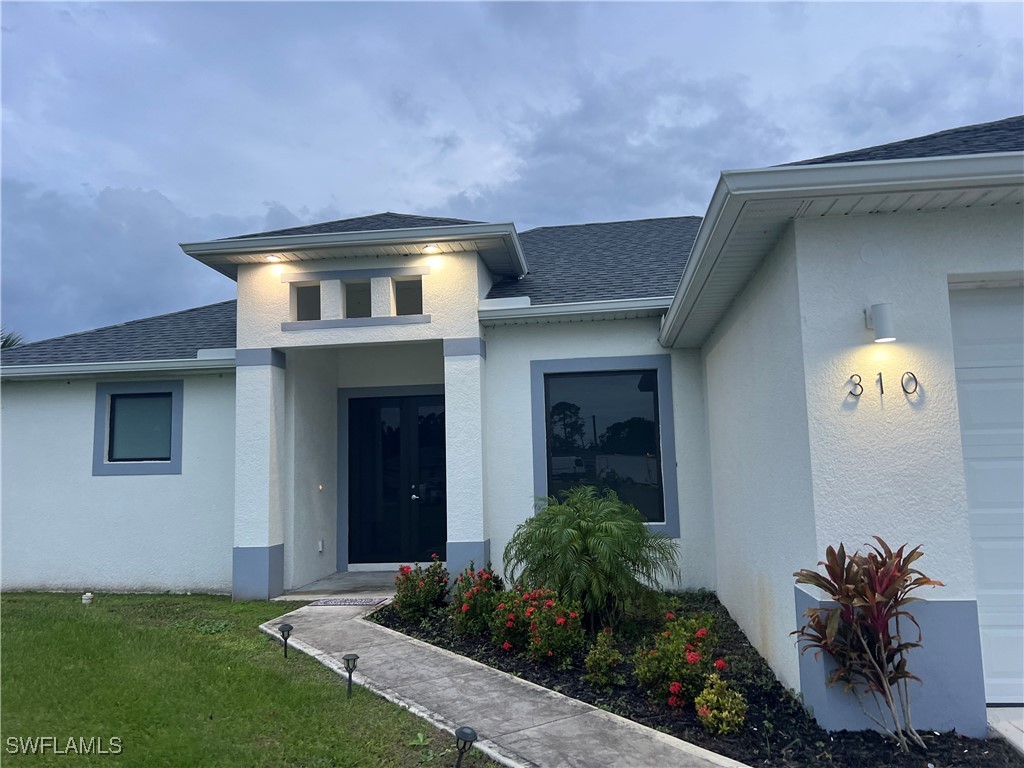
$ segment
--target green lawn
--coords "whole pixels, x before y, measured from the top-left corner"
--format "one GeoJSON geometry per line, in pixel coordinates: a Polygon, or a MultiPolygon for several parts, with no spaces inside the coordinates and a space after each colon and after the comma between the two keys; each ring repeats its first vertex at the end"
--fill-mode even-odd
{"type": "MultiPolygon", "coordinates": [[[[79,595],[11,593],[0,598],[0,761],[5,765],[101,765],[116,762],[133,766],[447,766],[455,764],[454,737],[359,687],[347,701],[343,681],[320,664],[294,650],[285,661],[280,646],[257,631],[257,626],[292,607],[268,602],[234,603],[224,596],[98,595],[93,606],[82,606],[79,595]],[[110,751],[113,737],[120,739],[120,754],[54,754],[52,745],[45,756],[13,754],[17,740],[50,735],[66,751],[68,738],[97,739],[110,751]]],[[[477,753],[467,756],[463,766],[496,766],[477,753]]]]}

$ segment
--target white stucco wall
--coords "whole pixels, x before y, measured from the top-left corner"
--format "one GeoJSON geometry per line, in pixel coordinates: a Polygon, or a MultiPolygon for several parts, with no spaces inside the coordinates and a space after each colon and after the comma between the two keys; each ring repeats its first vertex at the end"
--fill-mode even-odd
{"type": "Polygon", "coordinates": [[[942,599],[974,598],[975,585],[960,436],[949,302],[949,275],[1022,272],[1022,220],[1018,207],[797,221],[796,237],[811,463],[816,514],[816,552],[840,541],[857,548],[877,533],[893,544],[923,545],[922,570],[947,584],[931,596],[942,599]],[[864,327],[862,309],[878,302],[892,302],[897,341],[878,345],[864,327]],[[920,381],[918,394],[907,397],[899,386],[903,372],[912,371],[920,381]],[[855,372],[863,378],[864,394],[858,399],[847,397],[849,376],[855,372]],[[881,371],[885,392],[882,396],[876,381],[881,371]]]}
{"type": "Polygon", "coordinates": [[[6,382],[2,385],[2,561],[2,589],[58,589],[120,591],[231,591],[234,438],[234,376],[229,374],[184,376],[182,475],[92,476],[96,384],[94,380],[6,382]]]}
{"type": "Polygon", "coordinates": [[[714,587],[714,543],[707,455],[701,361],[698,351],[665,350],[657,342],[659,320],[651,319],[487,328],[487,353],[484,395],[485,535],[491,539],[491,555],[496,567],[500,566],[502,553],[516,526],[532,514],[534,499],[532,445],[530,364],[531,360],[671,354],[672,392],[680,517],[680,561],[682,587],[714,587]]]}
{"type": "Polygon", "coordinates": [[[287,355],[286,392],[286,412],[289,477],[286,481],[284,512],[285,536],[284,589],[300,587],[336,571],[337,495],[337,419],[338,353],[333,350],[293,350],[287,355]]]}
{"type": "Polygon", "coordinates": [[[316,261],[301,263],[240,265],[238,272],[238,347],[245,348],[312,346],[390,342],[480,336],[476,310],[480,292],[491,280],[476,252],[425,257],[364,257],[316,261]],[[289,284],[281,281],[281,274],[308,271],[379,269],[426,266],[431,272],[422,277],[423,313],[431,316],[430,322],[406,325],[373,325],[362,327],[281,331],[281,323],[290,320],[289,284]]]}
{"type": "Polygon", "coordinates": [[[709,443],[717,557],[716,589],[719,597],[786,686],[799,688],[798,653],[788,633],[793,629],[794,601],[792,572],[817,562],[801,340],[801,328],[794,235],[790,230],[744,290],[704,346],[709,443]]]}

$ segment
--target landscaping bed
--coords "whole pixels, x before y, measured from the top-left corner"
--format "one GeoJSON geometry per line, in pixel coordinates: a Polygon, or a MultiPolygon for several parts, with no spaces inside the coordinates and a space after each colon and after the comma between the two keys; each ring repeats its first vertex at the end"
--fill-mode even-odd
{"type": "Polygon", "coordinates": [[[753,766],[844,766],[848,768],[930,768],[1024,766],[1024,759],[1001,739],[976,740],[953,733],[922,733],[928,751],[915,747],[909,754],[900,753],[892,743],[875,732],[828,732],[819,727],[795,697],[779,683],[767,664],[750,644],[712,592],[671,593],[659,608],[683,616],[702,613],[712,617],[716,639],[714,655],[728,661],[720,675],[747,699],[745,724],[735,733],[710,735],[695,715],[693,705],[672,708],[662,700],[653,700],[637,684],[633,659],[636,648],[666,628],[660,613],[632,616],[623,621],[613,640],[624,659],[617,669],[624,682],[605,690],[584,681],[584,652],[574,652],[569,668],[532,660],[523,654],[502,650],[487,633],[471,635],[456,632],[457,605],[430,608],[425,618],[418,620],[403,619],[391,604],[374,613],[371,618],[382,625],[471,658],[501,670],[753,766]]]}

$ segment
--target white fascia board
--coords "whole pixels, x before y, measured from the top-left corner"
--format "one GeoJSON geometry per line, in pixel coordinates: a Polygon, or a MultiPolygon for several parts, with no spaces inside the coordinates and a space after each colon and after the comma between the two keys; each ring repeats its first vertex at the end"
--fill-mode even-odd
{"type": "Polygon", "coordinates": [[[663,321],[659,341],[665,347],[673,346],[740,213],[745,202],[752,200],[792,199],[853,193],[862,194],[880,194],[904,191],[1014,184],[1024,184],[1024,153],[1012,152],[948,157],[776,167],[722,172],[697,235],[677,291],[663,321]]]}
{"type": "Polygon", "coordinates": [[[155,373],[222,372],[235,370],[233,355],[229,358],[187,359],[54,364],[8,366],[0,366],[0,380],[16,380],[39,379],[126,374],[155,373]]]}
{"type": "Polygon", "coordinates": [[[445,226],[298,235],[238,238],[178,244],[186,254],[202,261],[209,257],[295,250],[311,250],[350,245],[382,245],[427,243],[495,237],[501,237],[509,248],[513,268],[520,276],[528,273],[528,266],[513,222],[445,226]]]}
{"type": "Polygon", "coordinates": [[[617,313],[635,311],[649,311],[660,312],[669,307],[673,297],[658,297],[565,303],[516,307],[504,307],[489,309],[482,308],[478,310],[479,320],[485,323],[489,321],[530,320],[556,319],[587,315],[611,315],[617,313]]]}

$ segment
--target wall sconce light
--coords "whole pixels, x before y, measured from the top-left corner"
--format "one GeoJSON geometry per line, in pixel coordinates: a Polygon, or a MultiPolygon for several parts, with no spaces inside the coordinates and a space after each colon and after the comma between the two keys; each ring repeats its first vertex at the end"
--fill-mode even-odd
{"type": "Polygon", "coordinates": [[[456,745],[458,756],[455,768],[460,768],[464,756],[471,748],[473,744],[477,739],[477,734],[473,728],[466,726],[462,726],[455,730],[456,745]]]}
{"type": "Polygon", "coordinates": [[[872,305],[869,309],[864,310],[866,328],[874,331],[874,341],[880,343],[895,341],[895,336],[891,303],[881,303],[872,305]]]}
{"type": "Polygon", "coordinates": [[[287,658],[288,652],[288,639],[293,629],[292,625],[286,623],[279,626],[279,631],[283,639],[284,651],[284,657],[287,658]]]}
{"type": "Polygon", "coordinates": [[[350,653],[343,655],[342,659],[348,675],[347,699],[351,699],[352,691],[352,675],[355,670],[359,656],[353,653],[350,653]]]}

